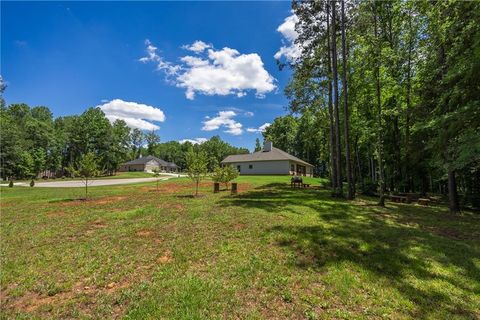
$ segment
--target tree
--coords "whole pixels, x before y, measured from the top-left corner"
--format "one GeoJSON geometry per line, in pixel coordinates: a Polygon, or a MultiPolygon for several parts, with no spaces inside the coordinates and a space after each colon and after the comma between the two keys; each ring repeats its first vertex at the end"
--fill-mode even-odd
{"type": "Polygon", "coordinates": [[[153,172],[153,176],[158,179],[156,179],[156,188],[157,192],[159,188],[159,179],[160,181],[159,177],[161,176],[160,170],[156,168],[152,170],[153,172]]]}
{"type": "Polygon", "coordinates": [[[71,166],[68,170],[73,177],[81,177],[82,181],[85,186],[85,200],[89,199],[88,198],[88,186],[91,182],[91,179],[99,174],[98,166],[96,156],[91,152],[89,152],[84,155],[80,159],[77,164],[77,168],[71,166]]]}
{"type": "Polygon", "coordinates": [[[347,199],[351,200],[355,197],[354,184],[352,175],[352,171],[350,151],[350,135],[349,131],[350,123],[349,119],[348,98],[347,68],[347,55],[346,40],[346,36],[345,27],[346,29],[345,15],[344,0],[341,0],[341,23],[342,45],[342,62],[343,66],[342,71],[342,87],[343,91],[344,117],[344,130],[345,148],[346,170],[347,180],[348,184],[347,199]]]}
{"type": "Polygon", "coordinates": [[[207,155],[204,151],[195,152],[192,148],[187,152],[186,157],[187,173],[189,177],[195,184],[195,196],[198,196],[198,190],[199,184],[205,177],[208,173],[208,160],[207,155]]]}
{"type": "Polygon", "coordinates": [[[160,137],[156,134],[155,130],[152,130],[152,131],[145,134],[145,140],[147,143],[147,152],[150,156],[151,153],[152,155],[154,151],[156,146],[160,143],[160,137]]]}
{"type": "Polygon", "coordinates": [[[262,146],[261,146],[259,138],[256,138],[255,143],[255,147],[254,152],[257,152],[262,150],[262,146]]]}
{"type": "Polygon", "coordinates": [[[142,131],[136,128],[134,129],[133,129],[131,133],[132,151],[132,157],[137,159],[140,154],[140,149],[142,146],[144,142],[144,135],[142,131]]]}
{"type": "Polygon", "coordinates": [[[237,178],[239,174],[237,170],[232,166],[228,165],[221,167],[217,166],[214,170],[211,176],[214,182],[223,183],[225,184],[225,187],[228,191],[228,183],[237,178]]]}
{"type": "Polygon", "coordinates": [[[338,72],[337,67],[337,52],[336,41],[337,25],[336,8],[335,1],[331,1],[332,21],[331,43],[332,57],[333,90],[333,104],[334,108],[335,128],[335,142],[336,160],[337,182],[337,188],[335,191],[336,196],[343,196],[343,183],[342,179],[341,158],[340,130],[339,100],[338,72]]]}

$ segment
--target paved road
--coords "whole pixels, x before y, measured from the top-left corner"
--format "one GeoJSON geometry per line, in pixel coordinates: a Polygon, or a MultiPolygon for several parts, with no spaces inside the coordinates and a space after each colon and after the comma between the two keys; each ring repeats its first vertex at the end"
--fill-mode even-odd
{"type": "MultiPolygon", "coordinates": [[[[102,186],[116,185],[125,184],[139,183],[148,182],[154,182],[158,178],[126,178],[124,179],[106,179],[92,180],[91,183],[89,181],[89,187],[102,186]]],[[[84,183],[80,180],[75,180],[71,181],[64,181],[42,182],[35,183],[35,187],[54,187],[58,188],[67,187],[85,187],[84,183]]],[[[20,186],[29,186],[29,182],[23,182],[19,183],[15,183],[15,185],[20,186]]],[[[164,177],[160,178],[161,181],[166,180],[174,177],[164,177]]]]}

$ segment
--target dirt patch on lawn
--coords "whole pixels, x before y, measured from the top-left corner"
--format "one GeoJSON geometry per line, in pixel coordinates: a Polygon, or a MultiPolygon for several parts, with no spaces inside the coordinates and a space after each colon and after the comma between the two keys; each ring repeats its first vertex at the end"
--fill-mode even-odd
{"type": "Polygon", "coordinates": [[[136,235],[140,237],[151,237],[153,235],[153,231],[148,229],[142,229],[144,230],[140,230],[136,232],[136,235]]]}
{"type": "Polygon", "coordinates": [[[170,262],[174,259],[173,258],[172,254],[170,250],[166,250],[157,260],[157,262],[161,264],[165,264],[170,262]]]}
{"type": "Polygon", "coordinates": [[[88,199],[67,199],[60,201],[56,202],[64,206],[68,207],[71,206],[85,205],[90,206],[101,205],[108,204],[116,202],[121,201],[127,198],[126,196],[108,196],[108,197],[88,199]]]}
{"type": "Polygon", "coordinates": [[[90,224],[93,228],[106,228],[108,226],[106,222],[100,219],[98,219],[94,221],[90,224]]]}
{"type": "MultiPolygon", "coordinates": [[[[54,295],[50,296],[41,295],[35,292],[28,292],[22,296],[17,298],[10,298],[7,293],[2,294],[2,309],[35,313],[40,308],[46,305],[49,305],[57,307],[68,303],[77,298],[84,296],[91,296],[93,297],[99,293],[106,292],[110,294],[114,293],[115,291],[130,287],[133,282],[129,280],[118,282],[111,282],[104,286],[86,285],[81,281],[75,284],[70,291],[60,292],[54,295]]],[[[93,305],[87,304],[90,306],[85,306],[87,309],[93,305]]]]}

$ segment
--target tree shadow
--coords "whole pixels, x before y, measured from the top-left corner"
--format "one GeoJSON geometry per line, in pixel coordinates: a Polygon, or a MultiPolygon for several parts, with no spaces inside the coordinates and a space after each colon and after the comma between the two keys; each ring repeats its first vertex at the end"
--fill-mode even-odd
{"type": "Polygon", "coordinates": [[[353,202],[330,198],[326,190],[293,189],[283,184],[268,184],[234,197],[222,199],[221,205],[261,209],[268,213],[275,214],[286,211],[294,214],[313,213],[318,214],[319,224],[293,224],[275,220],[276,225],[267,227],[265,232],[273,236],[277,245],[295,253],[296,258],[295,267],[301,269],[316,269],[322,272],[328,266],[344,262],[351,262],[393,286],[406,298],[414,304],[411,316],[424,317],[437,312],[473,319],[480,315],[474,306],[479,302],[471,300],[480,293],[480,270],[474,261],[480,257],[479,242],[480,217],[474,215],[458,216],[453,217],[437,208],[423,208],[406,205],[391,204],[385,209],[373,206],[373,200],[366,198],[353,202]],[[429,280],[455,287],[458,294],[452,296],[450,291],[443,290],[433,285],[428,285],[429,280]],[[433,266],[442,266],[440,271],[433,266]],[[446,228],[452,232],[442,232],[446,228]],[[451,272],[441,272],[448,268],[451,272]],[[454,276],[451,270],[455,270],[454,276]]]}

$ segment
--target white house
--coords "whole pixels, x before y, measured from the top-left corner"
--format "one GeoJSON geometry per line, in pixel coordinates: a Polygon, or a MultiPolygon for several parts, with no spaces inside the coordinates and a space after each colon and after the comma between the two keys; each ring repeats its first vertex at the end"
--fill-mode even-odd
{"type": "Polygon", "coordinates": [[[240,175],[288,175],[309,176],[313,176],[313,165],[312,165],[273,146],[272,142],[269,141],[265,142],[263,150],[249,154],[229,155],[220,163],[223,165],[230,165],[235,167],[239,171],[240,175]]]}

